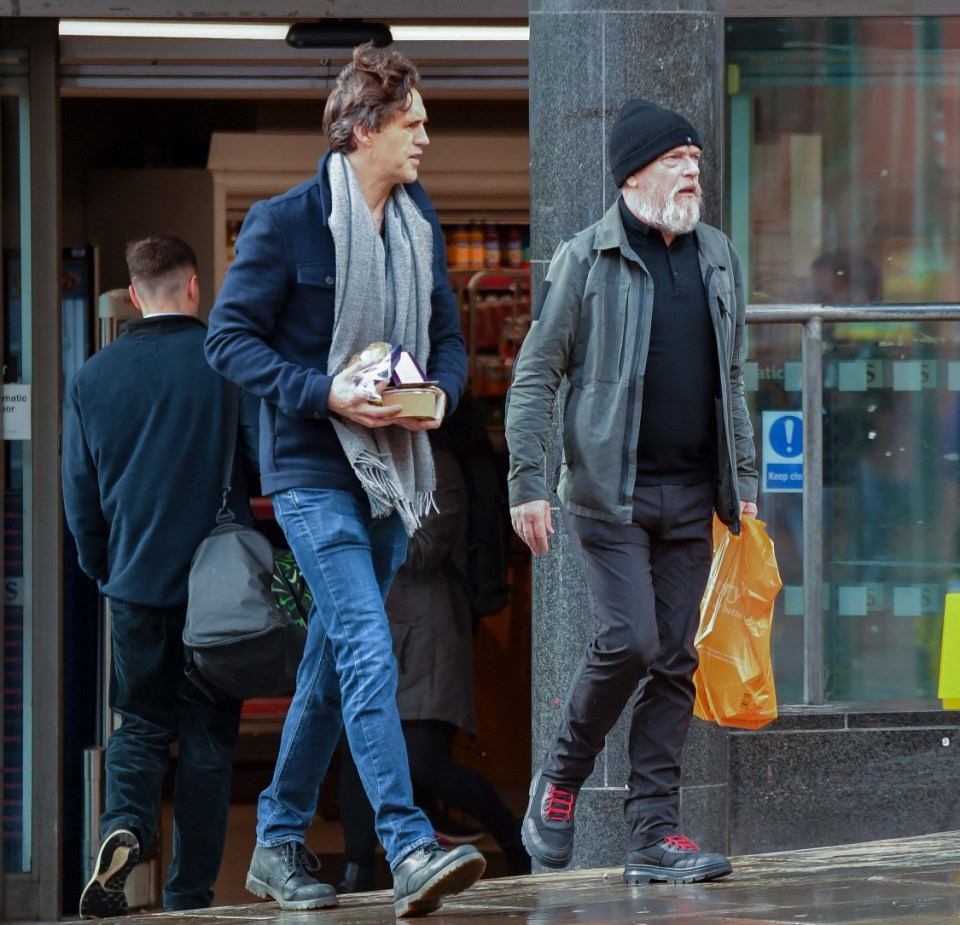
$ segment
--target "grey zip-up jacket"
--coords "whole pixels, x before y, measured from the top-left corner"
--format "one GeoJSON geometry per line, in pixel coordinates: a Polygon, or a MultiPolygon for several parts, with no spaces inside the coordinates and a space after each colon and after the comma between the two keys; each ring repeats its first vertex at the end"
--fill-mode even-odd
{"type": "MultiPolygon", "coordinates": [[[[651,276],[628,244],[616,201],[601,220],[560,245],[550,264],[540,316],[532,325],[517,359],[507,404],[506,437],[510,453],[509,490],[511,506],[550,497],[544,467],[556,394],[565,375],[569,381],[563,408],[563,457],[557,492],[567,511],[619,524],[631,521],[641,409],[654,294],[651,276]]],[[[739,258],[730,240],[717,229],[700,222],[694,232],[716,340],[721,389],[716,409],[718,458],[717,514],[736,534],[740,528],[740,501],[756,501],[758,488],[753,431],[745,401],[742,372],[745,307],[739,258]]],[[[684,357],[676,357],[677,376],[683,375],[684,357]]]]}

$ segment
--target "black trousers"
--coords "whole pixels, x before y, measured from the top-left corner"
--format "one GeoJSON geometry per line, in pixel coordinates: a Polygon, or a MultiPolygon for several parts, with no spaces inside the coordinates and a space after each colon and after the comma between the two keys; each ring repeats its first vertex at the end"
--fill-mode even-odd
{"type": "Polygon", "coordinates": [[[105,808],[99,823],[101,840],[118,828],[132,829],[139,837],[141,850],[147,850],[156,830],[171,742],[178,741],[179,753],[173,793],[173,852],[163,899],[165,910],[185,910],[209,907],[213,899],[212,887],[218,875],[225,844],[235,744],[237,740],[242,702],[233,700],[214,705],[185,677],[182,635],[186,612],[185,604],[158,609],[111,599],[112,643],[110,705],[123,721],[109,737],[105,761],[105,808]]]}
{"type": "Polygon", "coordinates": [[[641,486],[634,491],[632,523],[614,524],[566,513],[566,520],[594,602],[598,627],[569,686],[562,722],[542,766],[543,778],[578,789],[590,774],[607,735],[634,694],[629,734],[630,771],[624,812],[630,830],[628,850],[642,848],[677,830],[679,823],[680,762],[696,696],[692,678],[698,662],[694,641],[699,622],[699,606],[709,573],[712,555],[712,521],[715,486],[711,483],[692,486],[641,486]]]}

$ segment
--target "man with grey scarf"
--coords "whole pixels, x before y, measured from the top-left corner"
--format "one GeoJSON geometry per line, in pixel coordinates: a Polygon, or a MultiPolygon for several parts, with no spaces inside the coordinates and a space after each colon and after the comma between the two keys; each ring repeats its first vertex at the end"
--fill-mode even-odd
{"type": "Polygon", "coordinates": [[[324,110],[324,127],[330,146],[314,178],[250,209],[236,244],[237,254],[210,318],[206,350],[212,367],[261,398],[261,483],[315,598],[295,694],[285,721],[273,780],[258,799],[257,843],[245,885],[256,895],[275,898],[288,911],[336,905],[335,890],[311,876],[318,863],[303,841],[342,725],[375,815],[377,832],[393,872],[395,913],[399,917],[424,915],[440,908],[442,897],[465,890],[483,874],[485,859],[470,845],[443,852],[425,815],[414,806],[406,753],[395,701],[397,674],[384,602],[394,575],[405,559],[408,538],[432,503],[434,469],[426,432],[440,421],[400,417],[400,407],[374,406],[351,389],[352,357],[374,342],[401,344],[440,386],[447,412],[457,405],[466,375],[466,357],[456,304],[447,275],[443,237],[435,210],[417,180],[420,158],[428,142],[416,68],[400,54],[360,46],[338,78],[324,110]]]}

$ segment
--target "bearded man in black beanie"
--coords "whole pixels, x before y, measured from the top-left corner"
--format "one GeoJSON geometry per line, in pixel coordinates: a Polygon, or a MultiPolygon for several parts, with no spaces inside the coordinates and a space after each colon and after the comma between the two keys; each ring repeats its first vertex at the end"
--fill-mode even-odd
{"type": "Polygon", "coordinates": [[[757,478],[753,432],[744,397],[742,372],[745,312],[740,261],[728,237],[701,221],[700,157],[703,146],[696,128],[682,115],[639,98],[625,103],[611,128],[609,155],[613,178],[622,193],[601,220],[559,245],[547,274],[541,308],[515,364],[505,427],[510,456],[509,490],[513,527],[536,557],[548,553],[553,526],[544,465],[556,392],[565,376],[569,383],[563,418],[563,459],[557,494],[593,600],[598,626],[574,675],[557,732],[533,780],[521,835],[529,854],[545,867],[565,867],[573,858],[575,802],[611,729],[632,698],[625,816],[629,829],[624,880],[628,883],[703,881],[731,873],[727,857],[702,850],[680,832],[680,759],[693,711],[699,605],[711,566],[713,512],[737,534],[742,516],[756,516],[757,478]]]}

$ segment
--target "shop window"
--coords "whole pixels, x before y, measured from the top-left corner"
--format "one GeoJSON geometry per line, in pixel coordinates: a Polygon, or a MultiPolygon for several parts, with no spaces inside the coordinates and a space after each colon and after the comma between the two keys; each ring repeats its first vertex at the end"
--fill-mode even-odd
{"type": "MultiPolygon", "coordinates": [[[[728,225],[743,259],[747,301],[753,304],[940,304],[960,301],[960,18],[875,18],[727,20],[728,225]]],[[[814,694],[826,702],[928,705],[936,698],[944,593],[960,588],[960,334],[952,323],[919,320],[893,324],[859,322],[828,324],[823,328],[824,454],[823,690],[814,694]]],[[[785,587],[777,605],[773,647],[780,702],[802,703],[804,670],[803,626],[802,487],[785,484],[773,489],[766,483],[759,507],[775,539],[785,587]]],[[[801,408],[801,333],[798,325],[759,324],[748,327],[747,388],[760,449],[771,425],[801,408]]]]}

